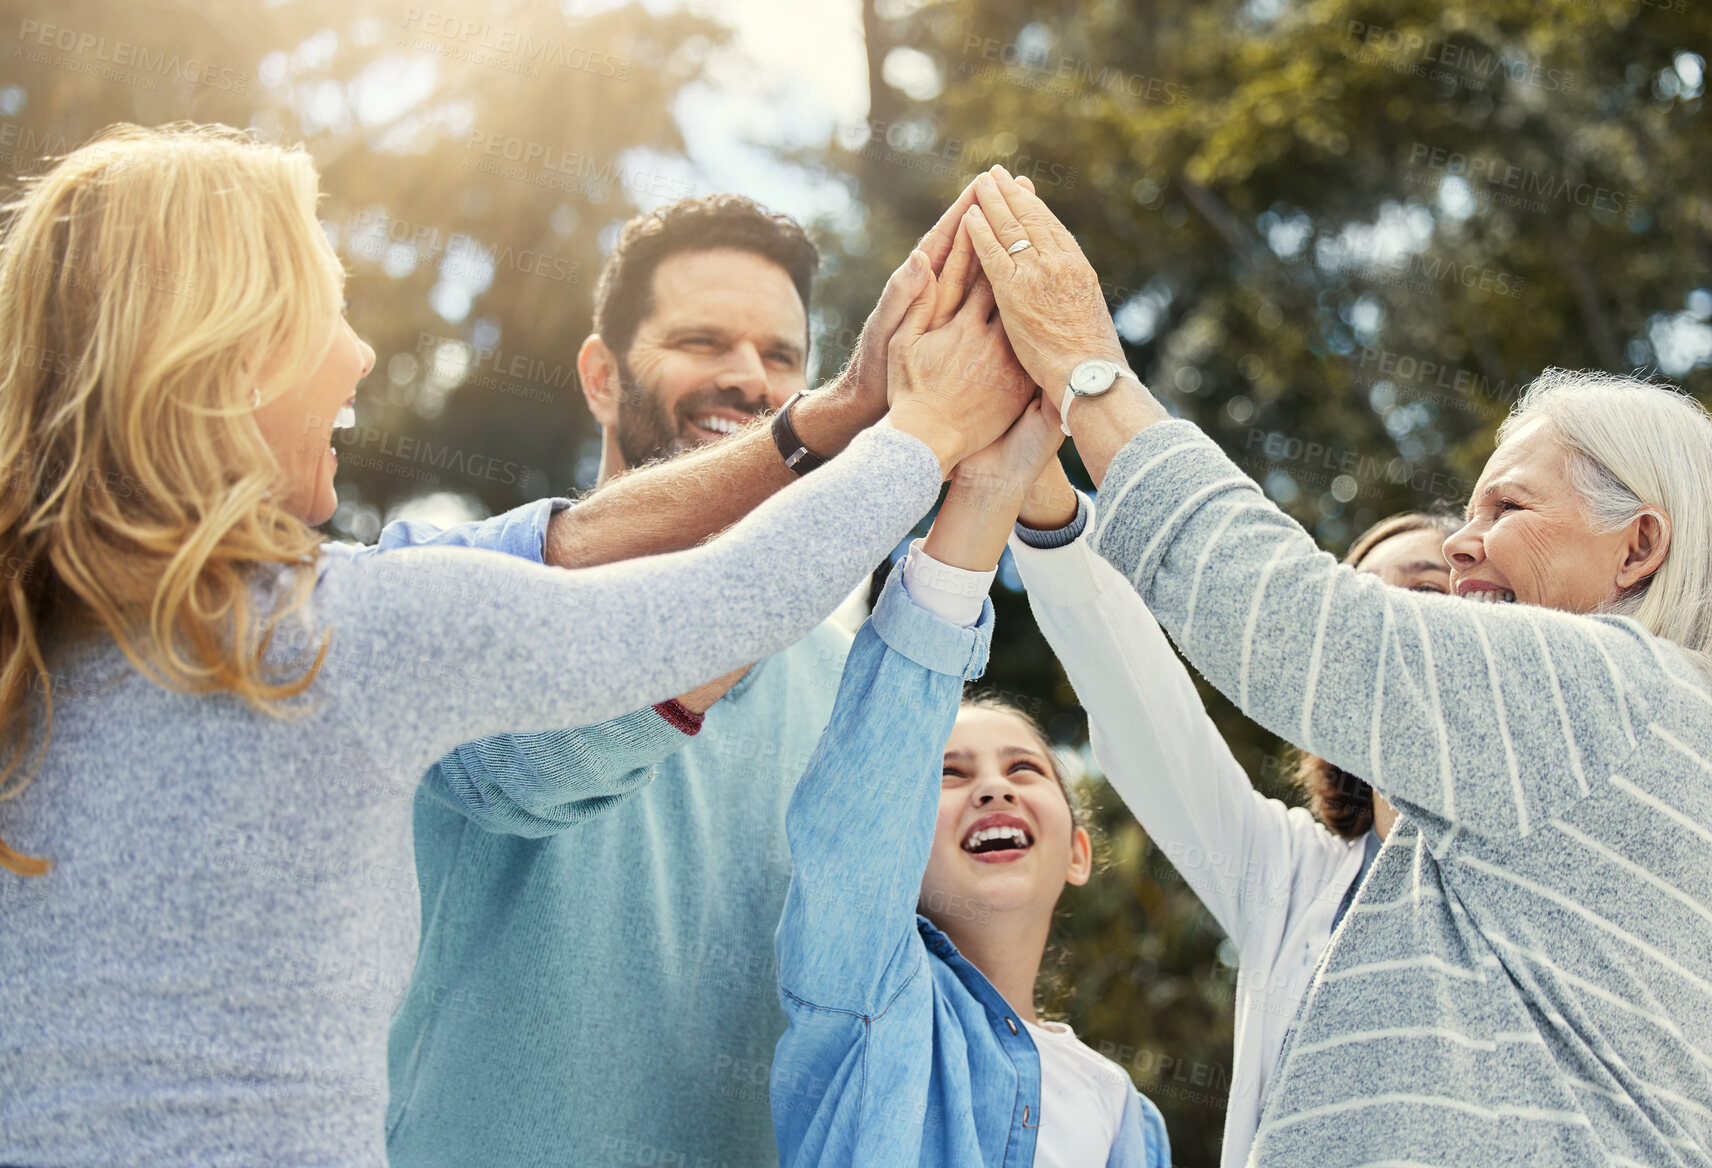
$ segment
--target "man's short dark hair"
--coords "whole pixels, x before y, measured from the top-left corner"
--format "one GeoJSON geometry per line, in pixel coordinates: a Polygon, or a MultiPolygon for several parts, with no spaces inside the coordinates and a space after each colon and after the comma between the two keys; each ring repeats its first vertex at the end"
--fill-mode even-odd
{"type": "Polygon", "coordinates": [[[678,253],[730,248],[751,252],[777,264],[788,273],[800,297],[806,317],[810,304],[811,284],[819,262],[819,251],[800,226],[787,215],[772,213],[751,199],[733,194],[718,194],[677,201],[627,221],[602,269],[594,293],[594,330],[620,360],[624,360],[641,324],[654,310],[652,280],[657,267],[666,259],[678,253]]]}

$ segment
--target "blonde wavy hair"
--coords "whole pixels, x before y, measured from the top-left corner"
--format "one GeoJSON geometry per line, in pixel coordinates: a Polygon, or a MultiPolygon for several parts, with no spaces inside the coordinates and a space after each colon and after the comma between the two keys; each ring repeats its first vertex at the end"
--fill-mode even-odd
{"type": "MultiPolygon", "coordinates": [[[[306,599],[314,573],[300,571],[285,597],[261,611],[250,590],[255,565],[312,562],[320,538],[270,497],[280,469],[254,418],[255,394],[274,395],[308,377],[329,351],[340,306],[342,276],[317,223],[318,175],[304,150],[275,148],[231,128],[176,124],[156,129],[116,125],[25,183],[0,229],[0,459],[8,472],[0,496],[0,799],[16,796],[39,768],[51,737],[54,687],[43,638],[55,629],[88,629],[110,634],[137,669],[156,683],[191,693],[231,691],[273,715],[311,683],[326,653],[283,672],[262,662],[275,631],[306,599]]],[[[0,866],[28,876],[46,872],[51,862],[19,854],[0,840],[0,866]]]]}

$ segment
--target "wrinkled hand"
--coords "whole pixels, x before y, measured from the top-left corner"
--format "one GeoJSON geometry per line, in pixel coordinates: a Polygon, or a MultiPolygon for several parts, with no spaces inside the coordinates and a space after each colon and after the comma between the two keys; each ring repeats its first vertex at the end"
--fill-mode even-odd
{"type": "Polygon", "coordinates": [[[982,268],[991,285],[1009,340],[1022,366],[1045,391],[1052,417],[1074,366],[1093,357],[1128,365],[1094,270],[1071,235],[1041,200],[998,166],[975,180],[976,205],[967,210],[963,220],[982,268]],[[1013,255],[1008,249],[1025,238],[1031,247],[1013,255]]]}
{"type": "Polygon", "coordinates": [[[887,395],[893,424],[916,434],[933,447],[946,472],[973,452],[983,449],[1005,432],[1034,395],[1035,388],[1012,351],[994,307],[993,290],[985,278],[979,278],[953,314],[938,327],[933,327],[939,308],[939,281],[933,281],[914,301],[888,347],[887,395]]]}
{"type": "Polygon", "coordinates": [[[961,243],[964,251],[956,276],[958,295],[951,305],[954,310],[978,268],[962,222],[966,213],[975,203],[975,184],[972,180],[900,267],[893,272],[862,329],[848,362],[831,389],[852,396],[864,426],[880,418],[887,408],[888,346],[910,305],[933,278],[941,275],[954,251],[954,242],[961,243]]]}

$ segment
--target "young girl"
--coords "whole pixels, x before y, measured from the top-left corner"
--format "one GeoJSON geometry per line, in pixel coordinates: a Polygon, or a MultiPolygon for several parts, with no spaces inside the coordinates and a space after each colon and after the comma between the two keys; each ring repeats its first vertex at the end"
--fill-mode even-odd
{"type": "MultiPolygon", "coordinates": [[[[783,648],[814,626],[932,503],[948,461],[993,440],[1025,398],[925,373],[895,390],[890,420],[714,541],[692,550],[571,573],[488,552],[426,548],[365,557],[325,554],[314,528],[335,509],[331,429],[376,358],[341,315],[342,274],[316,219],[317,180],[308,156],[217,129],[125,129],[74,152],[34,183],[13,210],[0,251],[0,559],[8,568],[0,614],[0,778],[10,799],[0,806],[0,1120],[0,1163],[383,1164],[387,1019],[415,958],[418,903],[411,849],[411,797],[421,772],[453,746],[485,735],[583,725],[633,710],[783,648]],[[715,630],[700,601],[715,594],[724,605],[715,630]]],[[[965,369],[958,338],[995,331],[966,321],[929,364],[965,369]]],[[[528,535],[538,560],[549,503],[528,535]]]]}
{"type": "Polygon", "coordinates": [[[1038,1021],[1032,996],[1056,903],[1066,883],[1083,884],[1092,870],[1088,834],[1078,825],[1046,742],[1025,717],[991,702],[959,702],[963,683],[984,669],[993,617],[985,596],[1024,489],[1057,447],[1058,429],[1044,420],[1037,401],[1000,442],[964,464],[926,540],[918,542],[886,586],[850,652],[832,718],[792,801],[786,822],[795,872],[777,937],[779,991],[790,1025],[774,1056],[770,1097],[783,1167],[889,1168],[1165,1166],[1170,1160],[1163,1120],[1120,1068],[1083,1046],[1066,1026],[1038,1021]]]}
{"type": "MultiPolygon", "coordinates": [[[[1089,544],[1091,508],[1074,494],[1055,459],[1030,493],[1011,545],[1036,618],[1088,711],[1093,749],[1115,791],[1219,922],[1239,954],[1233,1062],[1221,1160],[1223,1168],[1245,1164],[1290,1025],[1317,965],[1397,818],[1397,812],[1360,779],[1312,755],[1302,755],[1297,776],[1321,822],[1256,792],[1207,715],[1191,679],[1139,594],[1089,544]]],[[[1449,569],[1440,546],[1457,524],[1447,517],[1408,512],[1382,521],[1356,539],[1345,562],[1395,587],[1447,593],[1449,569]]]]}

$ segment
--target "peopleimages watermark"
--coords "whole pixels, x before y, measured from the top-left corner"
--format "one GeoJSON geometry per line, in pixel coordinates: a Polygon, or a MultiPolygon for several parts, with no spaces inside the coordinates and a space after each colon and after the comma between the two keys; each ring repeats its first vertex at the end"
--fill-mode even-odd
{"type": "Polygon", "coordinates": [[[539,36],[527,29],[498,28],[489,23],[450,13],[413,6],[406,9],[399,41],[400,45],[444,57],[530,76],[540,76],[542,65],[623,81],[630,79],[633,62],[628,58],[539,36]]]}
{"type": "MultiPolygon", "coordinates": [[[[1251,461],[1256,449],[1274,469],[1293,465],[1292,476],[1302,485],[1319,485],[1315,479],[1330,475],[1348,479],[1350,484],[1382,482],[1402,486],[1440,498],[1465,498],[1472,485],[1461,477],[1417,467],[1401,456],[1388,459],[1279,433],[1249,427],[1243,449],[1251,461]]],[[[1359,489],[1350,492],[1347,485],[1343,489],[1352,499],[1358,496],[1377,497],[1359,489]]]]}
{"type": "Polygon", "coordinates": [[[448,233],[435,226],[415,224],[371,207],[355,215],[346,247],[349,254],[372,260],[384,259],[394,243],[413,248],[415,267],[443,262],[445,275],[474,275],[478,267],[502,268],[560,283],[576,283],[582,275],[581,261],[569,260],[540,250],[505,246],[487,247],[470,235],[456,232],[448,233]]]}
{"type": "Polygon", "coordinates": [[[449,444],[438,445],[429,440],[409,435],[392,434],[378,428],[359,425],[335,432],[341,463],[349,463],[354,453],[368,465],[378,462],[413,468],[425,468],[456,473],[472,479],[505,485],[517,485],[533,473],[530,466],[484,454],[465,451],[449,444]]]}
{"type": "Polygon", "coordinates": [[[1525,85],[1549,92],[1573,93],[1580,81],[1573,71],[1550,68],[1522,50],[1497,51],[1432,38],[1421,32],[1407,31],[1350,20],[1346,28],[1353,45],[1346,45],[1344,55],[1363,64],[1379,64],[1410,75],[1449,81],[1464,88],[1481,91],[1500,74],[1514,84],[1525,85]]]}
{"type": "Polygon", "coordinates": [[[123,261],[116,255],[103,265],[88,248],[67,247],[64,253],[52,262],[27,261],[21,273],[27,278],[56,282],[65,287],[96,287],[123,283],[176,296],[195,296],[199,285],[192,275],[139,262],[123,261]]]}
{"type": "Polygon", "coordinates": [[[1494,155],[1462,152],[1415,141],[1411,146],[1406,180],[1417,184],[1434,183],[1448,176],[1465,180],[1482,212],[1494,204],[1537,212],[1548,212],[1553,204],[1577,206],[1615,214],[1633,214],[1637,208],[1635,197],[1613,188],[1512,164],[1494,155]]]}
{"type": "Polygon", "coordinates": [[[21,168],[23,164],[62,154],[68,153],[73,144],[62,135],[40,134],[30,127],[18,122],[0,122],[0,162],[21,168]]]}
{"type": "Polygon", "coordinates": [[[29,60],[151,90],[158,87],[158,79],[167,78],[238,94],[248,92],[249,74],[209,62],[117,39],[111,41],[103,35],[32,19],[22,19],[16,39],[23,43],[13,54],[29,60]],[[56,60],[40,50],[53,49],[69,57],[56,60]]]}
{"type": "Polygon", "coordinates": [[[692,1150],[671,1148],[658,1145],[645,1138],[638,1138],[627,1135],[607,1133],[602,1135],[598,1147],[607,1164],[634,1165],[640,1168],[739,1168],[734,1162],[713,1159],[692,1150]]]}
{"type": "Polygon", "coordinates": [[[1012,175],[1028,177],[1038,187],[1054,187],[1067,191],[1075,189],[1081,171],[1075,166],[1019,152],[1013,137],[1002,133],[979,139],[950,138],[921,148],[908,140],[920,131],[913,121],[890,123],[875,119],[859,119],[840,131],[840,138],[853,139],[865,134],[867,140],[858,152],[866,159],[930,173],[939,177],[956,178],[1002,164],[1012,175]]]}
{"type": "Polygon", "coordinates": [[[494,390],[535,401],[551,403],[556,397],[549,389],[562,389],[569,383],[575,371],[574,367],[488,346],[471,345],[461,339],[419,331],[415,352],[426,360],[439,362],[443,346],[466,346],[467,359],[460,385],[494,390]]]}
{"type": "Polygon", "coordinates": [[[1394,351],[1381,347],[1363,347],[1357,362],[1357,371],[1369,387],[1381,381],[1409,390],[1413,400],[1425,400],[1476,414],[1485,418],[1501,417],[1527,384],[1526,380],[1510,381],[1494,380],[1483,374],[1443,361],[1394,351]]]}
{"type": "Polygon", "coordinates": [[[1101,94],[1115,94],[1162,104],[1186,104],[1192,92],[1187,85],[1065,55],[1053,57],[1027,52],[1014,41],[1009,42],[972,32],[964,36],[959,74],[966,79],[991,78],[1056,97],[1088,100],[1101,94]]]}
{"type": "Polygon", "coordinates": [[[0,479],[9,490],[34,489],[39,500],[64,487],[69,476],[73,479],[80,478],[85,489],[105,491],[117,498],[141,500],[147,496],[146,485],[130,475],[114,469],[100,470],[93,466],[78,470],[61,454],[51,456],[26,450],[17,458],[0,479]]]}
{"type": "Polygon", "coordinates": [[[492,175],[570,193],[579,193],[595,202],[604,197],[604,188],[618,186],[634,194],[674,200],[691,197],[698,193],[695,183],[674,175],[626,166],[612,159],[599,160],[589,154],[473,128],[465,142],[465,149],[481,155],[473,159],[466,157],[462,165],[492,175]]]}
{"type": "Polygon", "coordinates": [[[1525,280],[1514,274],[1476,262],[1460,260],[1450,256],[1411,252],[1381,254],[1380,243],[1366,245],[1340,245],[1333,256],[1340,266],[1374,284],[1395,286],[1409,292],[1428,295],[1447,283],[1468,289],[1520,299],[1524,293],[1525,280]]]}

